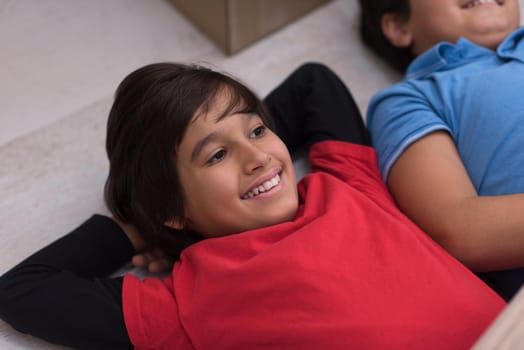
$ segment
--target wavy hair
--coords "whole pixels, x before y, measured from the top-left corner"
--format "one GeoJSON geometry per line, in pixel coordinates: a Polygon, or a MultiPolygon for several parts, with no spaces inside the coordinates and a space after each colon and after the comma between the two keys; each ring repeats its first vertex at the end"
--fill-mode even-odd
{"type": "Polygon", "coordinates": [[[198,65],[187,65],[175,63],[155,63],[138,69],[127,76],[118,87],[107,123],[106,148],[110,166],[104,194],[106,203],[114,217],[137,228],[141,234],[149,248],[159,247],[167,253],[177,258],[183,249],[201,238],[196,232],[181,231],[166,227],[165,223],[170,220],[184,217],[184,190],[181,185],[176,165],[178,147],[191,120],[199,115],[204,115],[208,109],[213,108],[214,99],[221,90],[227,89],[231,98],[228,107],[222,112],[225,117],[233,111],[257,113],[268,127],[272,127],[271,118],[265,106],[251,90],[229,75],[198,65]]]}

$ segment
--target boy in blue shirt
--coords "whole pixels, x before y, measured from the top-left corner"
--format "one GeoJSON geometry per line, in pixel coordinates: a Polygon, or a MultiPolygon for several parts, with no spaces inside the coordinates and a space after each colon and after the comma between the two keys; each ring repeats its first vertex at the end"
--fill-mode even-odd
{"type": "Polygon", "coordinates": [[[380,92],[371,99],[367,117],[373,143],[377,150],[382,175],[400,208],[429,235],[480,276],[506,299],[510,299],[524,282],[524,154],[522,150],[524,106],[521,97],[524,86],[524,30],[518,28],[520,10],[518,0],[413,0],[379,1],[361,0],[361,34],[364,42],[398,69],[406,73],[404,80],[380,92]]]}

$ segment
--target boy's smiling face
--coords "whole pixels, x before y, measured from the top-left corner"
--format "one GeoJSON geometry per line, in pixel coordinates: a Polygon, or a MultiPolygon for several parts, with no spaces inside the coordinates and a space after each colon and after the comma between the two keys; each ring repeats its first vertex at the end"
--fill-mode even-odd
{"type": "Polygon", "coordinates": [[[298,207],[298,197],[295,175],[291,158],[286,146],[277,135],[265,126],[261,118],[257,115],[234,112],[224,117],[220,116],[229,103],[229,95],[226,89],[217,94],[207,114],[195,116],[190,123],[178,148],[177,166],[181,184],[184,189],[185,219],[172,221],[171,226],[178,228],[182,225],[199,233],[205,237],[217,237],[276,224],[292,220],[296,214],[298,207]]]}
{"type": "Polygon", "coordinates": [[[413,45],[413,54],[419,55],[439,42],[446,41],[454,43],[461,37],[465,37],[479,45],[493,49],[497,47],[504,38],[518,27],[520,23],[520,13],[518,0],[410,0],[410,17],[404,24],[404,28],[411,39],[409,43],[413,45]]]}

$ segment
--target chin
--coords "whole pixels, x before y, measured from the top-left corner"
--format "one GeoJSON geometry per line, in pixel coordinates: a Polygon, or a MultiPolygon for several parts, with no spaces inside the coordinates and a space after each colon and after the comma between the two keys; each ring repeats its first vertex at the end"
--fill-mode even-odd
{"type": "Polygon", "coordinates": [[[472,41],[481,46],[494,50],[496,50],[498,47],[506,37],[514,31],[514,29],[509,29],[508,31],[502,32],[489,36],[483,35],[485,36],[480,36],[478,40],[472,39],[472,41]]]}

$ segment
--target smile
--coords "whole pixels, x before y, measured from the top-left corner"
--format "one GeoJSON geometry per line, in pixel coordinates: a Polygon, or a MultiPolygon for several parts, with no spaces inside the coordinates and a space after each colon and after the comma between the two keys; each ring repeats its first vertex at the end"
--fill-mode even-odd
{"type": "Polygon", "coordinates": [[[504,4],[504,0],[472,0],[463,5],[462,7],[466,9],[472,8],[480,5],[491,4],[502,5],[504,4]]]}
{"type": "Polygon", "coordinates": [[[252,189],[245,194],[240,198],[245,199],[249,199],[257,196],[262,193],[266,192],[270,190],[279,184],[281,180],[279,173],[272,178],[266,181],[252,189]]]}

